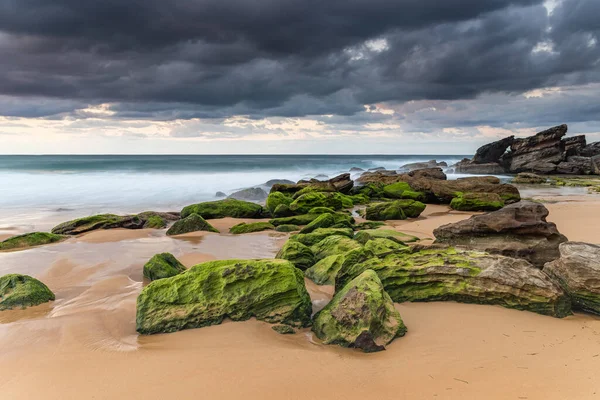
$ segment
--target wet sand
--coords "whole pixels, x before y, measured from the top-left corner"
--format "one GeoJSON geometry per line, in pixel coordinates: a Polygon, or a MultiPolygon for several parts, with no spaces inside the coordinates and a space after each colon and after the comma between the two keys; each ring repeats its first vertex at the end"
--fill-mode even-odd
{"type": "MultiPolygon", "coordinates": [[[[600,318],[580,314],[562,320],[499,307],[446,303],[409,303],[397,305],[410,332],[390,345],[386,351],[372,355],[317,343],[308,329],[296,335],[279,335],[270,329],[270,325],[259,321],[231,322],[216,326],[162,335],[139,337],[135,331],[135,300],[143,285],[141,267],[154,253],[170,251],[187,266],[212,259],[273,257],[287,235],[269,232],[240,235],[202,233],[172,238],[153,230],[130,231],[118,230],[95,232],[57,244],[18,252],[0,253],[0,274],[13,272],[30,274],[43,280],[57,295],[56,301],[36,307],[0,313],[0,378],[1,398],[16,399],[46,398],[51,399],[207,398],[212,399],[434,399],[591,399],[599,397],[600,379],[596,372],[600,366],[600,318]]],[[[550,218],[572,240],[598,241],[600,237],[600,197],[578,196],[560,199],[548,205],[550,218]]],[[[434,227],[469,217],[470,213],[456,213],[443,206],[428,206],[421,219],[392,223],[398,230],[431,239],[434,227]]],[[[316,311],[324,306],[333,294],[332,288],[306,281],[316,311]]],[[[224,219],[210,222],[223,231],[242,220],[224,219]]]]}

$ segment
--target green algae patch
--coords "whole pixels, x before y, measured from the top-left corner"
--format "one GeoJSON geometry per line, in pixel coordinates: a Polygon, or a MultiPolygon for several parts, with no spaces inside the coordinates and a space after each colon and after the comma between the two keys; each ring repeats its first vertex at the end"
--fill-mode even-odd
{"type": "Polygon", "coordinates": [[[366,244],[370,240],[381,238],[389,239],[396,242],[400,244],[414,242],[420,240],[417,237],[410,235],[397,231],[390,229],[367,229],[359,231],[355,234],[354,239],[362,244],[366,244]]]}
{"type": "Polygon", "coordinates": [[[310,248],[314,254],[316,262],[317,261],[334,254],[343,254],[355,249],[362,247],[361,244],[354,240],[342,235],[333,235],[325,238],[310,248]]]}
{"type": "Polygon", "coordinates": [[[185,266],[180,262],[170,253],[160,253],[152,257],[143,267],[143,276],[152,281],[167,278],[178,275],[186,270],[185,266]]]}
{"type": "Polygon", "coordinates": [[[297,268],[304,270],[308,268],[314,264],[315,260],[313,252],[309,247],[295,240],[288,240],[281,249],[276,256],[276,259],[282,259],[290,261],[297,268]]]}
{"type": "Polygon", "coordinates": [[[320,214],[304,214],[300,215],[286,217],[283,217],[271,219],[269,222],[275,226],[286,225],[292,224],[295,225],[306,225],[308,224],[320,216],[320,214]]]}
{"type": "Polygon", "coordinates": [[[284,224],[276,227],[275,230],[278,232],[283,232],[287,233],[288,232],[293,232],[301,230],[299,229],[301,228],[297,225],[291,224],[284,224]]]}
{"type": "Polygon", "coordinates": [[[418,201],[424,203],[427,201],[427,194],[423,192],[420,192],[409,190],[402,192],[401,198],[404,199],[408,199],[418,201]]]}
{"type": "Polygon", "coordinates": [[[136,330],[142,334],[164,333],[219,324],[226,318],[236,321],[243,321],[253,317],[269,323],[279,323],[297,327],[309,326],[311,322],[312,303],[304,284],[303,273],[286,260],[221,260],[203,263],[195,266],[186,272],[170,278],[161,279],[151,283],[143,289],[137,300],[136,330]]]}
{"type": "Polygon", "coordinates": [[[308,233],[312,232],[317,229],[324,228],[329,228],[333,227],[338,228],[344,228],[353,229],[353,219],[351,216],[339,213],[325,213],[321,214],[302,229],[300,233],[308,233]]]}
{"type": "Polygon", "coordinates": [[[233,234],[243,234],[247,233],[258,232],[268,230],[274,230],[275,226],[267,222],[257,222],[253,223],[241,223],[231,227],[229,232],[233,234]]]}
{"type": "Polygon", "coordinates": [[[377,274],[371,270],[366,270],[337,292],[329,304],[315,315],[312,329],[318,338],[326,344],[335,344],[343,347],[358,348],[365,352],[373,352],[382,350],[397,337],[404,336],[407,330],[399,313],[395,308],[391,298],[386,292],[377,274]]]}
{"type": "Polygon", "coordinates": [[[222,200],[207,202],[186,206],[181,212],[181,218],[185,218],[193,214],[197,214],[206,219],[213,219],[229,217],[236,218],[263,218],[265,215],[265,210],[261,205],[245,201],[233,199],[226,199],[222,200]]]}
{"type": "Polygon", "coordinates": [[[68,238],[68,236],[60,235],[44,232],[35,232],[11,237],[1,242],[0,243],[0,251],[9,250],[16,250],[60,242],[68,238]]]}
{"type": "Polygon", "coordinates": [[[342,266],[345,259],[344,254],[336,254],[324,258],[305,271],[305,276],[318,285],[333,285],[335,282],[335,277],[342,266]]]}
{"type": "Polygon", "coordinates": [[[312,246],[318,243],[322,240],[329,236],[338,235],[345,236],[351,239],[353,236],[353,230],[346,228],[320,228],[310,233],[305,234],[301,233],[290,236],[290,240],[295,240],[307,246],[312,246]]]}
{"type": "Polygon", "coordinates": [[[396,182],[383,187],[383,192],[386,197],[396,199],[402,199],[402,194],[406,191],[412,191],[412,189],[408,183],[404,182],[396,182]]]}
{"type": "Polygon", "coordinates": [[[384,185],[380,183],[367,183],[367,184],[353,188],[353,195],[362,195],[372,199],[377,199],[385,197],[385,193],[383,189],[384,185]]]}
{"type": "Polygon", "coordinates": [[[397,201],[386,202],[369,205],[365,211],[365,219],[378,221],[391,220],[403,220],[409,218],[417,218],[425,209],[426,205],[418,201],[410,200],[395,200],[397,201]]]}
{"type": "Polygon", "coordinates": [[[167,221],[161,217],[157,215],[154,215],[149,217],[144,225],[144,228],[157,229],[162,229],[166,227],[167,227],[167,221]]]}
{"type": "Polygon", "coordinates": [[[367,241],[364,246],[365,249],[371,251],[374,255],[378,257],[382,257],[392,253],[401,251],[404,252],[410,252],[409,247],[392,240],[385,238],[375,238],[367,241]]]}
{"type": "Polygon", "coordinates": [[[308,213],[309,214],[323,214],[327,213],[332,214],[336,212],[332,208],[326,207],[315,207],[311,209],[310,209],[308,213]]]}
{"type": "Polygon", "coordinates": [[[290,204],[290,209],[297,214],[303,214],[307,213],[312,209],[316,207],[324,207],[331,208],[335,210],[343,209],[343,203],[339,193],[333,193],[313,192],[311,193],[307,193],[300,196],[290,204]]]}
{"type": "Polygon", "coordinates": [[[282,205],[289,206],[293,202],[292,198],[280,192],[271,192],[267,198],[266,203],[266,207],[273,215],[278,206],[282,205]]]}
{"type": "Polygon", "coordinates": [[[354,227],[354,230],[357,231],[375,229],[385,226],[385,222],[375,221],[367,221],[356,224],[354,227]]]}
{"type": "Polygon", "coordinates": [[[113,214],[100,214],[88,217],[80,218],[60,224],[53,228],[51,232],[55,234],[75,235],[99,229],[108,229],[120,227],[129,220],[133,218],[135,224],[135,219],[139,220],[140,227],[143,227],[143,222],[136,216],[121,216],[113,214]]]}
{"type": "Polygon", "coordinates": [[[169,236],[182,234],[199,231],[206,231],[211,232],[218,233],[219,231],[206,221],[204,218],[197,214],[192,214],[180,220],[175,222],[169,229],[166,234],[169,236]]]}
{"type": "Polygon", "coordinates": [[[504,207],[504,202],[498,194],[492,193],[466,193],[452,199],[450,206],[452,209],[460,211],[495,211],[503,207],[504,207]]]}
{"type": "Polygon", "coordinates": [[[4,310],[16,308],[24,308],[41,304],[46,302],[55,300],[55,295],[45,284],[38,280],[27,275],[13,274],[9,274],[0,277],[0,310],[4,310]]]}

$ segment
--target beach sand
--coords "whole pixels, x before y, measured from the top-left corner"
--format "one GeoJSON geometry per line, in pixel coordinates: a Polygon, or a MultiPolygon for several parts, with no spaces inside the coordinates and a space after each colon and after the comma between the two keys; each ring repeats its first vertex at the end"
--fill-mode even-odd
{"type": "MultiPolygon", "coordinates": [[[[18,252],[0,253],[0,275],[10,272],[30,274],[43,280],[57,295],[56,301],[33,308],[0,312],[0,386],[2,399],[132,399],[198,398],[217,399],[561,399],[592,399],[600,397],[600,321],[597,317],[580,314],[560,319],[500,307],[446,303],[408,303],[396,305],[409,329],[406,336],[393,342],[384,352],[369,354],[320,344],[307,328],[294,335],[278,335],[265,323],[253,320],[153,336],[138,336],[135,331],[135,300],[143,285],[142,266],[154,253],[170,251],[187,266],[212,259],[273,257],[288,235],[271,232],[238,235],[201,233],[170,238],[161,231],[148,230],[134,231],[116,230],[95,232],[57,244],[18,252]]],[[[600,243],[600,197],[577,195],[561,196],[554,193],[547,198],[550,218],[569,239],[600,243]]],[[[399,230],[423,238],[431,238],[435,227],[467,218],[472,214],[450,211],[448,207],[430,205],[419,219],[392,223],[399,230]]],[[[333,294],[333,288],[306,281],[316,311],[324,306],[333,294]]],[[[225,219],[208,221],[223,231],[243,220],[225,219]]]]}

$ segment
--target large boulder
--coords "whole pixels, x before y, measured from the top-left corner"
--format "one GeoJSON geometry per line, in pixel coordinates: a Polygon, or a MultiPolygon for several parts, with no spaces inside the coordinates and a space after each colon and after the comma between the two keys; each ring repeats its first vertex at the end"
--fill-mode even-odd
{"type": "Polygon", "coordinates": [[[222,200],[207,202],[186,206],[181,212],[181,218],[185,218],[192,214],[197,214],[206,219],[212,219],[229,217],[238,218],[261,218],[265,216],[265,211],[261,205],[255,203],[233,199],[226,199],[222,200]]]}
{"type": "Polygon", "coordinates": [[[0,277],[0,311],[15,308],[24,308],[41,304],[46,302],[55,300],[55,295],[45,284],[38,280],[27,275],[13,274],[10,274],[0,277]]]}
{"type": "Polygon", "coordinates": [[[265,190],[259,187],[254,188],[248,188],[235,192],[227,197],[234,199],[253,202],[262,202],[267,198],[268,194],[265,190]]]}
{"type": "Polygon", "coordinates": [[[560,174],[583,175],[587,175],[593,173],[592,159],[590,157],[574,156],[570,156],[567,160],[559,163],[556,168],[556,173],[560,174]]]}
{"type": "Polygon", "coordinates": [[[137,331],[142,334],[164,333],[219,324],[227,317],[237,322],[253,318],[271,323],[282,323],[294,326],[309,326],[312,309],[311,300],[306,290],[302,273],[286,260],[221,260],[196,265],[186,272],[176,276],[155,281],[144,288],[138,298],[136,319],[137,331]]]}
{"type": "Polygon", "coordinates": [[[515,139],[511,145],[511,151],[503,156],[503,163],[508,166],[509,171],[513,173],[524,172],[532,172],[546,174],[555,171],[551,169],[550,164],[555,166],[565,159],[565,146],[563,141],[561,140],[567,131],[567,125],[560,125],[538,133],[531,137],[515,139]]]}
{"type": "Polygon", "coordinates": [[[68,238],[68,236],[44,232],[35,232],[11,237],[5,240],[0,242],[0,251],[24,249],[26,248],[60,242],[68,238]]]}
{"type": "Polygon", "coordinates": [[[167,278],[178,275],[186,270],[185,266],[180,262],[170,253],[160,253],[152,257],[143,267],[143,276],[152,281],[167,278]]]}
{"type": "Polygon", "coordinates": [[[479,148],[476,152],[472,160],[476,164],[498,163],[500,159],[506,152],[509,147],[513,144],[514,140],[514,136],[510,136],[500,140],[487,144],[479,148]]]}
{"type": "Polygon", "coordinates": [[[391,220],[403,220],[409,218],[417,218],[424,210],[426,206],[421,202],[413,200],[398,200],[396,201],[378,203],[370,205],[366,208],[365,215],[366,219],[378,221],[391,220]]]}
{"type": "Polygon", "coordinates": [[[344,173],[333,178],[328,181],[337,191],[346,194],[350,192],[354,185],[354,181],[350,178],[350,173],[344,173]]]}
{"type": "Polygon", "coordinates": [[[578,135],[570,137],[562,139],[564,146],[565,156],[567,157],[580,155],[580,154],[587,144],[585,135],[578,135]]]}
{"type": "Polygon", "coordinates": [[[545,265],[543,271],[556,281],[572,299],[573,308],[600,315],[600,246],[592,244],[577,242],[567,242],[561,244],[559,248],[560,252],[560,258],[545,265]]]}
{"type": "Polygon", "coordinates": [[[386,346],[397,337],[404,336],[406,332],[406,328],[390,297],[385,291],[380,280],[375,272],[371,270],[367,270],[347,284],[344,288],[337,292],[329,304],[315,315],[312,329],[318,338],[327,344],[335,344],[345,347],[358,348],[366,352],[371,352],[384,350],[386,346]]]}
{"type": "Polygon", "coordinates": [[[434,230],[434,234],[437,243],[460,246],[517,258],[523,258],[540,268],[546,263],[559,257],[558,247],[560,243],[567,241],[566,237],[559,232],[555,224],[546,221],[549,212],[543,204],[529,201],[522,201],[493,212],[474,216],[466,220],[444,225],[434,230]]]}
{"type": "Polygon", "coordinates": [[[395,302],[416,301],[453,301],[482,304],[492,304],[559,317],[563,317],[570,314],[570,300],[560,288],[551,281],[549,277],[526,261],[482,252],[461,250],[450,247],[425,249],[412,253],[398,252],[388,255],[382,259],[376,258],[340,269],[335,280],[336,291],[342,289],[347,283],[367,270],[372,269],[377,273],[386,291],[395,302]]]}
{"type": "Polygon", "coordinates": [[[420,178],[418,177],[426,178],[444,180],[448,179],[442,168],[436,167],[434,168],[429,168],[419,169],[413,170],[407,173],[408,176],[415,178],[420,178]]]}
{"type": "Polygon", "coordinates": [[[343,254],[353,250],[362,248],[362,245],[357,241],[342,235],[331,235],[333,236],[328,236],[310,248],[314,255],[316,261],[318,261],[329,256],[337,254],[343,254]]]}
{"type": "Polygon", "coordinates": [[[353,233],[352,229],[344,228],[319,228],[309,233],[301,233],[290,236],[290,240],[295,240],[307,246],[312,246],[318,243],[327,237],[336,235],[345,236],[349,238],[353,238],[353,233]]]}
{"type": "Polygon", "coordinates": [[[180,220],[176,221],[168,230],[166,233],[168,236],[179,235],[193,232],[202,231],[206,231],[210,232],[219,233],[219,231],[215,228],[202,217],[199,214],[193,213],[180,220]]]}
{"type": "Polygon", "coordinates": [[[62,235],[76,235],[99,229],[113,229],[117,228],[130,229],[155,228],[162,228],[167,226],[167,222],[179,219],[179,213],[162,213],[149,211],[134,215],[129,215],[121,216],[113,214],[100,214],[65,222],[58,225],[52,229],[51,233],[62,235]]]}

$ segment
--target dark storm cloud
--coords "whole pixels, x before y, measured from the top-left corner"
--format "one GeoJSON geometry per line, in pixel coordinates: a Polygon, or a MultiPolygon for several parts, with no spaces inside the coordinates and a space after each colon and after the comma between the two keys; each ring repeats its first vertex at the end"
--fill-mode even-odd
{"type": "MultiPolygon", "coordinates": [[[[13,98],[46,97],[58,99],[62,106],[47,107],[47,114],[63,112],[65,103],[81,109],[87,104],[113,102],[114,118],[225,118],[232,115],[289,117],[320,114],[353,115],[364,110],[363,104],[428,99],[470,99],[484,92],[520,92],[550,84],[598,82],[599,51],[597,14],[599,2],[592,0],[567,0],[549,17],[540,0],[327,0],[175,0],[96,0],[0,0],[0,94],[13,98]]],[[[22,115],[31,115],[31,111],[23,108],[22,115]]]]}

